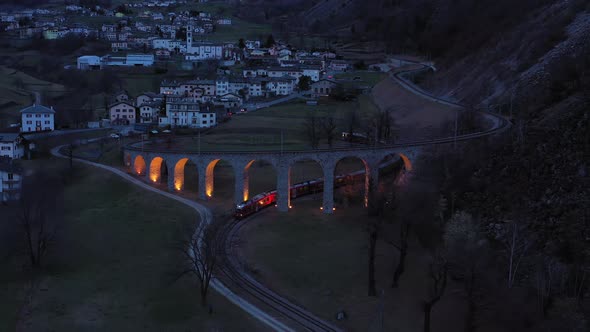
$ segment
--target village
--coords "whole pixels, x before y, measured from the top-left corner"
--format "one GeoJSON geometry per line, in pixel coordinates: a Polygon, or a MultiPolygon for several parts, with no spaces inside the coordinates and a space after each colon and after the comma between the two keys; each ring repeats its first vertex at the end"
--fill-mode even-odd
{"type": "MultiPolygon", "coordinates": [[[[114,137],[136,133],[148,134],[185,128],[195,130],[213,128],[237,115],[296,100],[304,100],[309,105],[317,105],[319,98],[334,98],[345,100],[370,91],[370,84],[354,74],[358,70],[366,72],[368,68],[363,62],[344,58],[328,47],[298,49],[284,41],[275,39],[271,33],[255,35],[244,33],[236,20],[224,10],[223,3],[202,0],[195,3],[182,0],[146,1],[118,5],[111,10],[98,5],[84,6],[85,1],[70,1],[59,7],[13,10],[0,13],[0,30],[4,36],[16,41],[39,40],[53,41],[74,38],[92,41],[111,51],[104,54],[84,54],[76,57],[74,64],[64,66],[64,70],[84,73],[117,70],[129,73],[175,68],[185,72],[195,70],[196,75],[168,76],[160,81],[159,89],[131,93],[122,86],[119,90],[105,96],[104,111],[89,116],[86,123],[75,127],[88,129],[115,128],[114,137]],[[213,68],[212,73],[199,74],[198,69],[206,66],[213,68]],[[218,33],[222,29],[233,33],[218,33]]],[[[2,164],[11,165],[8,160],[30,157],[35,147],[33,136],[71,127],[59,113],[64,111],[47,104],[37,93],[32,104],[20,109],[20,122],[11,122],[9,127],[0,130],[1,146],[0,155],[6,158],[2,164]]],[[[2,200],[17,199],[18,195],[9,195],[4,191],[2,200]]],[[[13,171],[14,166],[2,166],[13,171]]]]}

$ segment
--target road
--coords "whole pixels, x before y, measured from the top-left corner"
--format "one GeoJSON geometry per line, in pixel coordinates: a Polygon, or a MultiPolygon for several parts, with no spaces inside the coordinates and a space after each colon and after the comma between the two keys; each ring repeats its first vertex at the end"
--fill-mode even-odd
{"type": "MultiPolygon", "coordinates": [[[[198,222],[211,223],[213,217],[210,209],[203,205],[187,199],[155,188],[144,182],[138,178],[132,176],[116,168],[78,158],[74,158],[75,161],[111,172],[129,182],[142,188],[164,196],[182,203],[194,209],[198,213],[200,218],[198,222]]],[[[274,330],[279,332],[296,331],[289,327],[278,319],[270,315],[240,296],[233,292],[218,279],[214,278],[211,283],[211,287],[223,296],[274,330]]],[[[62,158],[70,158],[60,153],[60,149],[66,145],[55,147],[51,150],[52,155],[62,158]]],[[[94,141],[99,139],[93,139],[88,142],[94,141]]]]}
{"type": "Polygon", "coordinates": [[[256,103],[249,104],[245,104],[244,103],[243,108],[245,108],[250,112],[269,107],[289,101],[295,99],[302,97],[303,96],[299,93],[294,93],[287,96],[277,99],[271,101],[256,103]]]}
{"type": "Polygon", "coordinates": [[[39,132],[23,133],[23,136],[28,139],[36,139],[50,137],[65,135],[75,133],[89,132],[103,130],[107,130],[111,128],[87,128],[85,129],[80,129],[62,130],[58,130],[43,132],[39,132]]]}
{"type": "MultiPolygon", "coordinates": [[[[276,331],[291,331],[303,329],[313,331],[340,331],[337,327],[315,316],[311,313],[273,292],[265,286],[261,284],[243,270],[240,264],[232,253],[231,246],[231,239],[244,221],[239,222],[231,222],[223,231],[219,238],[218,244],[225,255],[221,268],[221,273],[212,280],[212,287],[222,295],[276,331]],[[224,282],[229,282],[235,288],[231,290],[224,282]],[[256,301],[260,305],[254,305],[249,299],[256,301]],[[274,316],[271,312],[279,315],[281,319],[274,316]],[[235,289],[239,290],[241,295],[236,294],[235,289]],[[266,310],[260,309],[261,304],[266,310]]],[[[192,208],[198,212],[201,221],[210,224],[213,217],[211,211],[204,205],[152,187],[141,180],[115,168],[81,159],[74,160],[109,171],[136,185],[180,202],[192,208]]],[[[505,118],[486,112],[480,112],[492,121],[493,125],[491,129],[452,138],[446,138],[406,143],[402,146],[415,146],[445,143],[462,140],[468,140],[494,134],[507,128],[510,124],[505,118]]],[[[459,104],[433,96],[415,85],[403,76],[411,71],[402,71],[391,75],[391,78],[413,93],[432,101],[442,103],[459,108],[464,108],[459,104]]],[[[271,106],[299,97],[298,93],[274,101],[258,104],[259,108],[271,106]]],[[[59,153],[60,146],[51,150],[55,156],[67,158],[59,153]]],[[[422,66],[430,67],[428,64],[422,66]]]]}

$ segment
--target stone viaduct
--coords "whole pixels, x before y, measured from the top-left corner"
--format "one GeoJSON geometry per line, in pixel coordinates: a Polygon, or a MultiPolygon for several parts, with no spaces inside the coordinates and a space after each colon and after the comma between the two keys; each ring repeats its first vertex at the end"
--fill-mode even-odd
{"type": "MultiPolygon", "coordinates": [[[[214,167],[221,160],[225,160],[233,167],[235,182],[235,202],[239,203],[249,198],[249,168],[256,160],[262,160],[271,164],[277,172],[277,206],[280,211],[288,211],[290,206],[289,189],[291,185],[290,171],[293,164],[303,160],[314,160],[322,167],[324,181],[323,200],[323,213],[333,213],[334,176],[336,165],[342,158],[352,157],[360,159],[365,167],[365,203],[367,203],[368,183],[378,183],[379,167],[386,158],[396,156],[402,159],[407,171],[412,171],[412,161],[421,147],[453,143],[490,136],[507,129],[511,123],[503,116],[485,111],[477,111],[488,124],[489,128],[478,132],[450,137],[383,146],[341,149],[299,151],[243,152],[207,152],[157,151],[129,145],[124,148],[124,163],[135,174],[146,177],[149,182],[161,182],[163,165],[168,169],[168,187],[170,191],[181,191],[184,187],[184,178],[185,166],[189,160],[196,165],[199,181],[198,193],[200,198],[205,199],[214,195],[214,167]]],[[[461,105],[431,95],[417,87],[410,81],[402,76],[417,72],[413,69],[392,74],[391,78],[407,89],[429,100],[461,109],[461,105]]],[[[424,66],[420,70],[429,69],[429,66],[424,66]]]]}
{"type": "Polygon", "coordinates": [[[165,166],[168,171],[167,184],[171,192],[183,190],[185,185],[184,180],[185,167],[189,160],[196,166],[198,177],[198,194],[201,199],[206,199],[214,195],[214,167],[221,159],[227,162],[233,167],[235,182],[235,204],[240,203],[250,197],[249,186],[249,168],[256,161],[265,161],[273,166],[277,174],[277,206],[280,211],[288,211],[290,204],[291,168],[293,164],[299,161],[310,160],[316,161],[322,168],[324,182],[323,199],[323,212],[332,213],[334,205],[333,201],[335,169],[338,162],[344,158],[352,157],[360,159],[363,163],[365,168],[365,199],[367,199],[368,187],[370,182],[378,183],[379,167],[388,157],[398,157],[403,160],[406,170],[410,171],[412,167],[411,161],[417,152],[418,147],[342,149],[276,152],[204,152],[198,153],[180,152],[150,151],[128,145],[124,150],[125,165],[134,173],[140,176],[145,176],[148,182],[162,182],[162,172],[165,166]]]}

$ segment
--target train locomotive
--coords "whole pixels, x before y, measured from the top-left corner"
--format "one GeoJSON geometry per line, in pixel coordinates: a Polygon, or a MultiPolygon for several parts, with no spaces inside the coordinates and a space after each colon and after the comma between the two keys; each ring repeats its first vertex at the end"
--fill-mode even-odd
{"type": "MultiPolygon", "coordinates": [[[[255,196],[248,200],[244,201],[236,206],[234,217],[239,220],[244,218],[257,212],[260,210],[273,205],[276,205],[277,191],[273,190],[268,192],[262,193],[255,196]]],[[[289,194],[291,199],[307,195],[323,192],[324,182],[323,178],[318,178],[313,180],[301,182],[293,185],[290,187],[289,194]]],[[[364,181],[365,172],[363,170],[349,174],[336,176],[334,180],[334,187],[338,188],[350,183],[358,181],[364,181]]]]}

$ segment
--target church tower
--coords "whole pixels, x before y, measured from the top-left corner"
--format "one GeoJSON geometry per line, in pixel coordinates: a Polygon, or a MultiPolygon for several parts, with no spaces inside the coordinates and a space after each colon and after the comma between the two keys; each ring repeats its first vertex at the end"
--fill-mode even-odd
{"type": "Polygon", "coordinates": [[[189,24],[186,28],[186,47],[188,48],[192,46],[193,44],[193,26],[189,24]]]}

